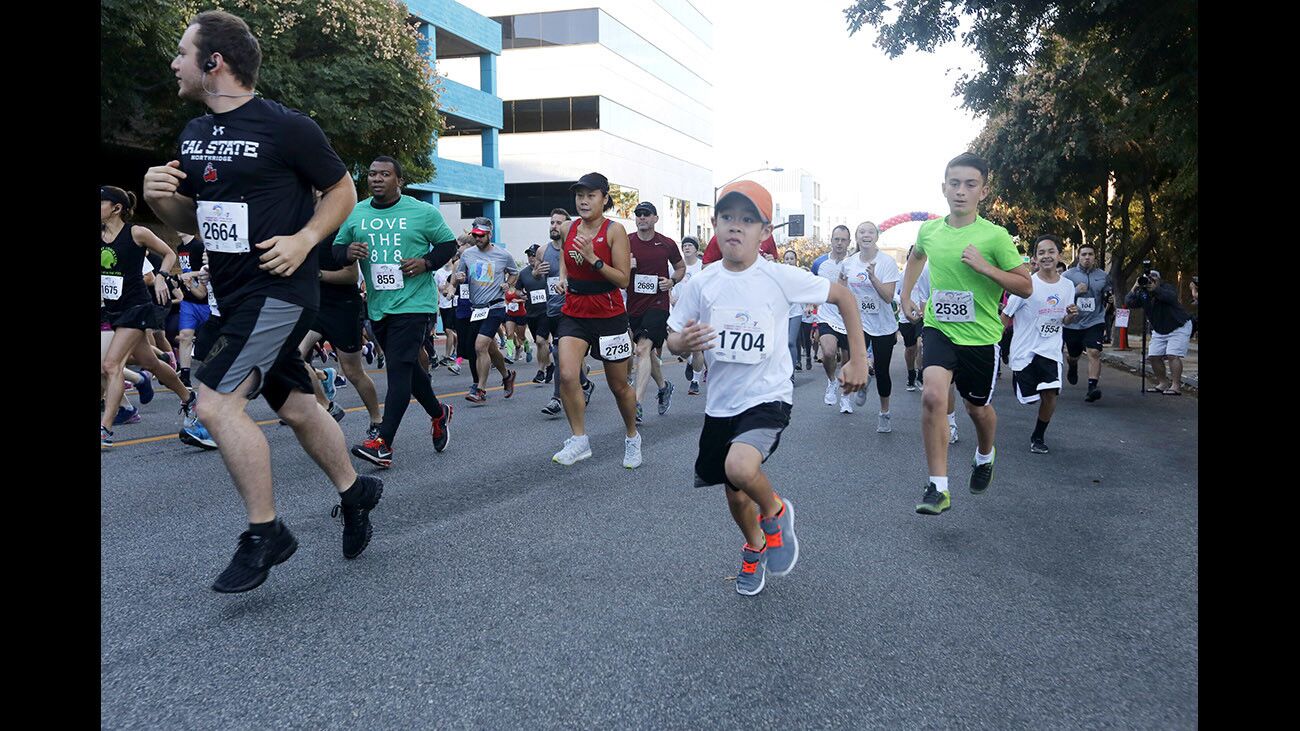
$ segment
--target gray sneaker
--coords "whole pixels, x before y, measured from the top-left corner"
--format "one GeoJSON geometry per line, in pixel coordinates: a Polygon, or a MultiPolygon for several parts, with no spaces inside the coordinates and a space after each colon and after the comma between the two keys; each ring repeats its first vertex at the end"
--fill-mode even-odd
{"type": "Polygon", "coordinates": [[[641,449],[642,439],[639,433],[634,438],[625,438],[625,457],[623,463],[624,467],[630,469],[636,468],[642,464],[642,458],[641,449]]]}
{"type": "Polygon", "coordinates": [[[582,387],[584,395],[584,405],[588,405],[595,388],[594,382],[589,379],[582,387]]]}
{"type": "Polygon", "coordinates": [[[742,549],[742,566],[736,578],[736,591],[740,594],[750,596],[758,594],[764,588],[765,582],[766,566],[768,558],[767,551],[755,551],[746,543],[742,549]]]}
{"type": "Polygon", "coordinates": [[[549,416],[555,416],[560,414],[562,410],[562,404],[558,399],[552,398],[541,410],[542,413],[549,416]]]}
{"type": "Polygon", "coordinates": [[[665,381],[664,387],[658,391],[657,397],[658,401],[658,412],[661,416],[666,414],[671,405],[672,395],[675,389],[674,384],[670,381],[665,381]]]}
{"type": "Polygon", "coordinates": [[[341,422],[346,415],[346,411],[335,402],[330,402],[328,411],[331,416],[337,422],[341,422]]]}
{"type": "Polygon", "coordinates": [[[766,537],[767,568],[776,577],[787,575],[794,567],[799,557],[799,543],[794,531],[794,513],[792,501],[784,500],[782,510],[775,516],[760,518],[760,525],[766,537]]]}
{"type": "Polygon", "coordinates": [[[877,433],[889,433],[892,431],[890,419],[891,418],[889,413],[878,413],[878,420],[877,433]]]}

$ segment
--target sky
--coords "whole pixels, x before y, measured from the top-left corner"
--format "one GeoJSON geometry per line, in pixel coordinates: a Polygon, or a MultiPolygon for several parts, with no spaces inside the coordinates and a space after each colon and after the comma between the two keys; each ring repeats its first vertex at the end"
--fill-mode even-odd
{"type": "MultiPolygon", "coordinates": [[[[941,214],[948,212],[940,188],[945,162],[964,151],[983,127],[983,120],[962,109],[952,89],[961,74],[978,68],[978,57],[958,40],[931,53],[911,51],[893,61],[874,45],[875,30],[867,27],[850,38],[842,12],[851,0],[696,0],[696,4],[713,22],[713,51],[715,185],[758,166],[803,167],[821,181],[829,213],[847,216],[850,221],[881,220],[899,213],[920,210],[941,214]]],[[[914,235],[917,223],[884,232],[882,244],[914,235]]]]}

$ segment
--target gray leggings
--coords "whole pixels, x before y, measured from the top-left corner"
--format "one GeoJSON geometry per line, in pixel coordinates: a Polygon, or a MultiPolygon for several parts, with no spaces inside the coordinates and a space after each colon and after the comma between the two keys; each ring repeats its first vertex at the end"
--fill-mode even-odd
{"type": "Polygon", "coordinates": [[[800,333],[802,321],[801,315],[797,315],[789,318],[788,325],[788,347],[792,360],[792,364],[798,365],[799,361],[798,354],[800,333]]]}

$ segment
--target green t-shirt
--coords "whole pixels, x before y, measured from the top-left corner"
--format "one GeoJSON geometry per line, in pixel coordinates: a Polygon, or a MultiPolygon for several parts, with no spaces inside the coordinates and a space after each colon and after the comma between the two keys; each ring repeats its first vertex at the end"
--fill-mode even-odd
{"type": "Polygon", "coordinates": [[[339,230],[334,246],[346,246],[354,242],[365,242],[369,248],[369,257],[360,261],[365,280],[369,319],[376,321],[387,315],[437,313],[438,299],[433,272],[402,278],[401,288],[393,288],[401,260],[423,256],[437,243],[456,239],[437,207],[403,194],[395,204],[385,208],[375,208],[373,198],[358,203],[339,230]]]}
{"type": "MultiPolygon", "coordinates": [[[[927,256],[930,270],[931,295],[926,306],[924,326],[938,328],[956,345],[986,345],[1000,342],[1003,330],[998,310],[1003,289],[997,282],[975,271],[961,261],[962,253],[968,245],[974,245],[987,260],[1000,269],[1008,271],[1022,265],[1022,259],[1006,229],[978,216],[973,223],[962,228],[954,228],[948,225],[945,218],[931,220],[923,224],[917,236],[915,251],[927,256]],[[938,291],[969,292],[973,294],[974,322],[945,322],[937,320],[934,312],[938,291]]],[[[959,294],[949,299],[958,314],[964,312],[959,294]]]]}

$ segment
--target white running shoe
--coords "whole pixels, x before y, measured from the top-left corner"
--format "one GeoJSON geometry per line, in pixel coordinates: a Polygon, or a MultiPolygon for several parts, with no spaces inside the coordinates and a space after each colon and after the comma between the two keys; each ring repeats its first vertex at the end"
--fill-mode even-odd
{"type": "Polygon", "coordinates": [[[890,433],[892,430],[890,420],[890,414],[886,413],[878,413],[878,420],[877,433],[890,433]]]}
{"type": "Polygon", "coordinates": [[[566,466],[572,465],[579,461],[592,457],[592,452],[587,434],[566,439],[563,449],[552,456],[553,461],[566,466]]]}
{"type": "Polygon", "coordinates": [[[834,405],[836,401],[838,385],[834,380],[828,380],[824,401],[825,405],[834,405]]]}
{"type": "Polygon", "coordinates": [[[949,444],[953,444],[958,443],[959,439],[957,427],[955,424],[949,424],[949,429],[950,435],[949,444]]]}
{"type": "Polygon", "coordinates": [[[642,464],[642,458],[641,449],[642,439],[639,433],[634,438],[625,438],[625,455],[623,463],[624,467],[630,469],[638,467],[642,464]]]}
{"type": "Polygon", "coordinates": [[[839,400],[840,408],[840,413],[845,414],[853,414],[853,406],[850,397],[846,396],[841,396],[839,400]]]}

